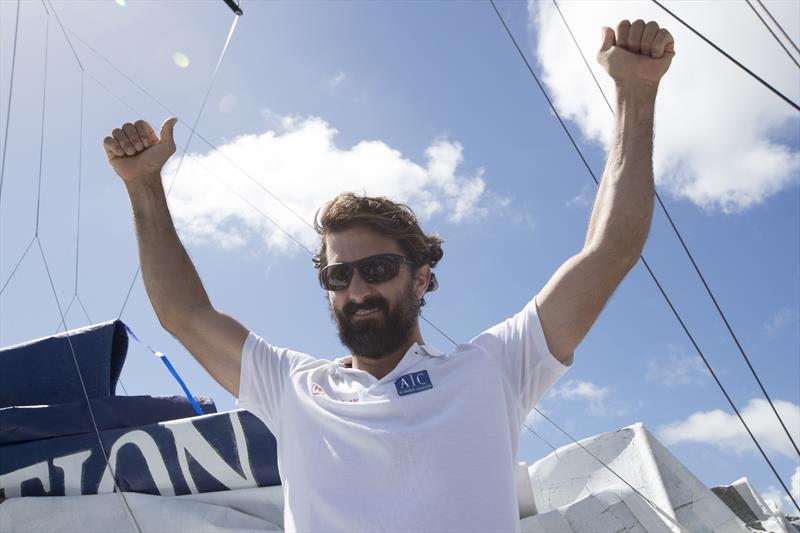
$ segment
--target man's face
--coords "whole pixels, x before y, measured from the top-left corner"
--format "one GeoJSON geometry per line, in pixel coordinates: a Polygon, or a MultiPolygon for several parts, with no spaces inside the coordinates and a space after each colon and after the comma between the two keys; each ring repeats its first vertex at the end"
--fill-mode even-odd
{"type": "MultiPolygon", "coordinates": [[[[328,292],[332,317],[335,321],[341,342],[356,355],[376,359],[387,357],[403,347],[416,330],[420,299],[424,295],[430,275],[430,269],[426,266],[419,269],[415,277],[410,265],[401,265],[399,273],[396,277],[382,283],[369,283],[363,280],[358,270],[354,269],[350,283],[346,289],[328,292]]],[[[367,227],[358,226],[326,236],[327,254],[328,263],[349,262],[384,253],[405,255],[395,240],[380,234],[367,227]]]]}

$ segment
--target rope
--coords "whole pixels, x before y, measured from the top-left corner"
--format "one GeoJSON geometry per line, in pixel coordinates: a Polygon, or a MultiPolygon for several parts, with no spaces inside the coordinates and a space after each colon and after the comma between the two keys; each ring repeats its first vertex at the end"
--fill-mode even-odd
{"type": "MultiPolygon", "coordinates": [[[[735,413],[783,488],[793,503],[800,509],[777,471],[746,423],[732,400],[692,335],[678,312],[647,262],[643,255],[639,258],[661,293],[684,332],[701,358],[731,407],[735,413]]],[[[493,0],[489,0],[495,12],[531,75],[536,82],[549,105],[577,152],[595,183],[599,184],[598,180],[572,136],[532,67],[528,61],[495,4],[493,0]]]]}
{"type": "Polygon", "coordinates": [[[20,265],[28,253],[34,242],[37,236],[31,237],[31,239],[25,250],[16,264],[8,278],[0,289],[0,296],[3,293],[15,274],[20,265]]]}
{"type": "Polygon", "coordinates": [[[50,19],[47,15],[45,29],[44,75],[42,99],[42,110],[39,155],[38,176],[37,197],[34,238],[38,237],[40,219],[41,191],[44,138],[44,130],[46,111],[46,100],[48,76],[48,62],[49,40],[49,31],[50,19]]]}
{"type": "Polygon", "coordinates": [[[20,0],[17,0],[14,33],[12,54],[10,80],[4,137],[3,144],[2,160],[0,163],[0,201],[2,198],[2,191],[4,180],[4,176],[8,138],[9,127],[11,116],[11,105],[14,85],[15,65],[17,45],[18,29],[19,24],[20,0]]]}
{"type": "Polygon", "coordinates": [[[800,106],[781,93],[771,85],[742,64],[703,35],[667,8],[657,0],[650,0],[655,4],[692,32],[717,51],[745,72],[795,109],[800,112],[800,106]]]}
{"type": "Polygon", "coordinates": [[[800,49],[786,32],[781,25],[775,18],[765,4],[760,0],[756,0],[760,6],[766,13],[771,20],[794,49],[800,54],[800,49]]]}
{"type": "Polygon", "coordinates": [[[797,67],[800,67],[800,64],[782,42],[769,25],[755,8],[750,0],[745,0],[747,4],[753,12],[772,36],[778,44],[785,52],[789,57],[792,62],[794,62],[797,67]]]}
{"type": "MultiPolygon", "coordinates": [[[[71,336],[67,333],[66,337],[81,387],[88,409],[92,426],[105,462],[106,468],[113,482],[115,492],[119,495],[124,511],[134,526],[137,533],[143,533],[128,503],[126,498],[117,481],[115,474],[111,468],[107,452],[101,438],[91,404],[80,369],[74,347],[71,340],[71,336]]],[[[60,304],[47,260],[42,247],[41,242],[37,236],[35,239],[37,243],[57,308],[62,319],[66,325],[65,317],[60,304]]]]}
{"type": "MultiPolygon", "coordinates": [[[[49,48],[49,34],[50,12],[44,2],[41,3],[47,12],[45,44],[45,56],[44,83],[42,107],[42,120],[40,142],[39,173],[37,196],[37,203],[36,226],[33,240],[35,240],[41,256],[59,314],[66,331],[67,327],[65,314],[61,307],[46,257],[38,234],[40,218],[41,194],[42,166],[44,139],[44,125],[46,105],[48,52],[49,48]]],[[[71,340],[71,336],[67,333],[66,337],[90,417],[97,440],[105,462],[106,469],[110,475],[124,511],[133,525],[137,533],[141,533],[141,529],[133,513],[110,465],[108,455],[103,443],[80,369],[74,347],[71,340]]],[[[81,119],[80,128],[82,141],[83,119],[83,75],[81,81],[81,119]]],[[[77,249],[76,252],[76,290],[71,305],[77,297],[77,249]]],[[[50,7],[59,25],[62,26],[52,3],[50,7]]],[[[82,73],[83,67],[76,53],[75,57],[82,73]]],[[[79,155],[79,184],[82,162],[79,155]]],[[[88,317],[85,307],[81,301],[81,306],[88,317]]]]}

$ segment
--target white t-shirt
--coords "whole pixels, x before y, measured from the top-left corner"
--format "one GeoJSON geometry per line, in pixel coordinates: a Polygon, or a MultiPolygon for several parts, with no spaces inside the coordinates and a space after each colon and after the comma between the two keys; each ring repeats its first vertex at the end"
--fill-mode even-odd
{"type": "Polygon", "coordinates": [[[508,532],[520,530],[515,481],[518,442],[523,420],[536,403],[568,368],[549,354],[533,299],[520,313],[448,353],[414,344],[390,373],[379,380],[367,372],[346,367],[349,356],[331,361],[272,346],[251,332],[244,344],[238,405],[263,419],[278,441],[278,461],[285,501],[284,524],[286,531],[477,531],[508,532]]]}

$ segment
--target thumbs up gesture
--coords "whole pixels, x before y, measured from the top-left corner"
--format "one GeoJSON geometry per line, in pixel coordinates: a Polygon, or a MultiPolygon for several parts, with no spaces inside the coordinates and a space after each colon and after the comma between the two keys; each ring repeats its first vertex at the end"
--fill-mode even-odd
{"type": "Polygon", "coordinates": [[[106,137],[103,142],[103,146],[113,169],[125,182],[128,186],[147,177],[160,176],[161,169],[169,158],[173,155],[176,149],[173,136],[173,130],[178,118],[172,117],[164,122],[161,128],[160,140],[156,135],[152,127],[145,120],[139,120],[134,123],[125,123],[122,127],[113,130],[111,136],[106,137]]]}
{"type": "Polygon", "coordinates": [[[604,26],[601,30],[603,42],[597,56],[597,60],[617,83],[631,81],[657,85],[662,77],[668,69],[675,54],[673,38],[669,31],[652,21],[647,23],[640,19],[632,23],[627,20],[619,21],[616,30],[604,26]]]}

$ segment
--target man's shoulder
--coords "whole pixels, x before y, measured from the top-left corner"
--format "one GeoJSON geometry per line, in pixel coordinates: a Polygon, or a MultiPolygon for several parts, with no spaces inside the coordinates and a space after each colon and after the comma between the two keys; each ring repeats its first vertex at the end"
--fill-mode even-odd
{"type": "Polygon", "coordinates": [[[288,362],[293,369],[297,370],[335,364],[331,359],[317,357],[296,349],[274,345],[270,343],[256,333],[251,331],[245,343],[244,352],[250,351],[254,356],[269,357],[273,357],[288,362]]]}

